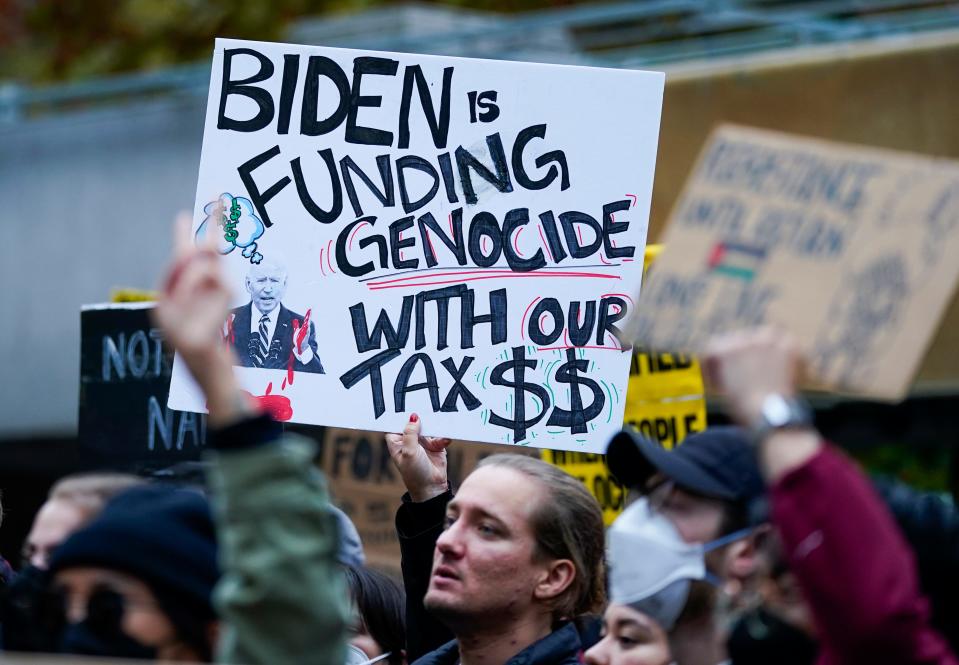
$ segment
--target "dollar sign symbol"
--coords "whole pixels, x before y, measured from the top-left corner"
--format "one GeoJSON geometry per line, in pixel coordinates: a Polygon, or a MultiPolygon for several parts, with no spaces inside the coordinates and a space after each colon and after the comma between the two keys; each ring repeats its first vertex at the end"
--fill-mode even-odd
{"type": "Polygon", "coordinates": [[[519,442],[526,439],[527,429],[538,423],[546,414],[551,404],[549,396],[545,388],[537,383],[528,383],[525,379],[525,369],[535,369],[537,361],[525,358],[525,346],[512,347],[513,359],[499,364],[494,369],[490,378],[492,384],[514,388],[514,419],[511,420],[500,416],[491,410],[489,423],[511,429],[514,435],[513,442],[519,442]],[[525,404],[525,392],[529,392],[539,397],[542,402],[543,406],[539,414],[528,420],[526,419],[525,404]],[[504,378],[504,374],[512,369],[512,380],[504,378]]]}
{"type": "Polygon", "coordinates": [[[554,425],[562,427],[569,427],[572,434],[581,434],[587,431],[587,423],[600,414],[605,404],[605,395],[596,382],[579,374],[579,372],[586,372],[589,364],[586,359],[576,359],[576,349],[572,348],[566,350],[567,362],[558,368],[556,375],[556,381],[570,384],[570,395],[571,407],[568,411],[556,406],[550,416],[547,425],[554,425]],[[584,385],[592,391],[593,397],[591,404],[584,410],[579,385],[584,385]]]}

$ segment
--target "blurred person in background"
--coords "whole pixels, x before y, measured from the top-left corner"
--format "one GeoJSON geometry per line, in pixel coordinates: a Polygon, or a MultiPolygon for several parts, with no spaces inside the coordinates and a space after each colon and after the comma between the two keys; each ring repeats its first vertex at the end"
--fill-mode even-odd
{"type": "Polygon", "coordinates": [[[106,472],[74,474],[63,478],[53,485],[45,502],[37,513],[23,547],[22,556],[23,565],[19,573],[4,592],[0,604],[4,650],[27,652],[50,650],[49,637],[42,628],[40,601],[46,584],[44,572],[48,567],[51,555],[64,540],[97,516],[112,497],[125,490],[144,483],[143,479],[129,474],[106,472]]]}
{"type": "Polygon", "coordinates": [[[361,566],[344,566],[351,597],[351,617],[348,631],[349,637],[347,664],[352,665],[384,661],[390,665],[405,665],[405,595],[401,586],[394,579],[373,569],[361,566]]]}
{"type": "Polygon", "coordinates": [[[51,553],[69,536],[97,515],[109,500],[121,492],[146,481],[131,474],[115,473],[84,473],[65,477],[54,484],[49,493],[47,499],[38,512],[25,542],[22,555],[24,563],[39,569],[47,569],[51,553]]]}
{"type": "Polygon", "coordinates": [[[819,642],[818,664],[825,665],[864,663],[930,664],[955,665],[959,662],[941,635],[930,626],[928,603],[919,590],[915,559],[893,519],[864,475],[844,456],[825,443],[812,424],[811,413],[797,393],[802,357],[793,337],[770,328],[731,333],[711,340],[704,361],[708,381],[723,394],[732,418],[749,431],[758,462],[768,488],[771,520],[781,539],[783,555],[807,603],[819,642]]]}
{"type": "MultiPolygon", "coordinates": [[[[61,614],[58,626],[52,627],[60,652],[82,655],[184,662],[210,662],[219,629],[211,595],[219,576],[216,539],[209,504],[200,492],[161,485],[152,485],[132,488],[116,496],[93,521],[72,535],[57,548],[50,561],[50,603],[57,603],[61,614]]],[[[45,615],[52,620],[51,610],[45,615]]]]}

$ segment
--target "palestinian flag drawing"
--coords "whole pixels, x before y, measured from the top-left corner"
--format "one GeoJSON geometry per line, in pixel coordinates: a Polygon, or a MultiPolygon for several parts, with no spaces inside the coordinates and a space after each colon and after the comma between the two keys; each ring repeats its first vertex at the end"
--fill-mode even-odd
{"type": "Polygon", "coordinates": [[[708,268],[714,272],[746,281],[750,281],[754,278],[757,271],[766,257],[766,248],[733,242],[719,242],[712,249],[708,258],[708,268]]]}

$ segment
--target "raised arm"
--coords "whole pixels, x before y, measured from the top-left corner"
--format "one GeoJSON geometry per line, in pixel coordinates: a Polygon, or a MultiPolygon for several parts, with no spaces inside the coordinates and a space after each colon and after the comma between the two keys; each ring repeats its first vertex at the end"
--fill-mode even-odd
{"type": "Polygon", "coordinates": [[[435,545],[443,528],[447,503],[453,498],[447,478],[447,449],[450,439],[420,436],[421,424],[417,415],[413,413],[402,434],[386,434],[386,440],[393,460],[407,489],[396,517],[396,525],[401,548],[403,580],[406,593],[407,659],[411,662],[453,639],[453,633],[426,611],[423,602],[431,575],[435,545]]]}
{"type": "Polygon", "coordinates": [[[336,521],[329,508],[324,478],[313,466],[313,442],[283,434],[279,425],[264,415],[259,415],[235,379],[231,349],[223,342],[221,330],[227,315],[230,296],[214,249],[193,245],[188,220],[179,223],[176,245],[176,259],[165,282],[156,310],[156,320],[189,368],[208,400],[212,470],[210,474],[223,574],[216,591],[216,606],[222,622],[217,659],[228,663],[344,662],[348,593],[336,559],[338,537],[336,521]]]}
{"type": "MultiPolygon", "coordinates": [[[[822,640],[822,663],[927,663],[952,664],[957,662],[943,640],[929,625],[927,603],[919,591],[914,559],[890,515],[865,478],[849,460],[827,445],[812,425],[770,429],[757,443],[758,460],[770,492],[773,521],[781,535],[787,560],[811,608],[822,640]]],[[[709,377],[723,392],[732,415],[741,425],[759,432],[771,405],[795,399],[800,356],[797,344],[788,336],[769,329],[736,333],[714,341],[706,358],[709,377]]]]}

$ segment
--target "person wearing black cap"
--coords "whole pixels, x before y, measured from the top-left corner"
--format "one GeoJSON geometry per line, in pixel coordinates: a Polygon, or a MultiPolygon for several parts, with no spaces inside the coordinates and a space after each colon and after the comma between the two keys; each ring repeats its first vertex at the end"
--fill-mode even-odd
{"type": "Polygon", "coordinates": [[[686,543],[708,543],[733,535],[742,536],[717,549],[710,555],[711,573],[727,583],[728,590],[736,592],[740,583],[752,573],[755,562],[755,543],[751,535],[755,510],[761,503],[764,493],[764,484],[745,430],[734,427],[715,427],[691,435],[673,450],[667,450],[633,430],[625,430],[613,438],[607,450],[607,464],[611,472],[623,485],[644,495],[653,511],[668,518],[686,543]]]}
{"type": "Polygon", "coordinates": [[[210,662],[217,631],[217,621],[211,597],[219,576],[214,526],[206,498],[196,491],[155,485],[133,488],[115,497],[95,520],[66,540],[55,552],[50,564],[53,592],[62,599],[65,622],[59,640],[60,651],[74,654],[189,662],[210,662]]]}
{"type": "Polygon", "coordinates": [[[755,528],[750,521],[750,507],[763,495],[763,482],[744,433],[733,427],[717,427],[690,436],[677,449],[669,450],[629,429],[613,438],[607,450],[607,465],[621,483],[641,494],[609,528],[607,558],[610,571],[610,604],[605,617],[607,637],[586,654],[589,665],[648,665],[671,662],[681,665],[715,665],[727,659],[717,606],[729,603],[739,592],[755,567],[755,528]],[[610,637],[626,624],[643,627],[644,651],[622,648],[610,637]],[[654,646],[659,649],[659,660],[639,658],[652,658],[654,646]]]}

